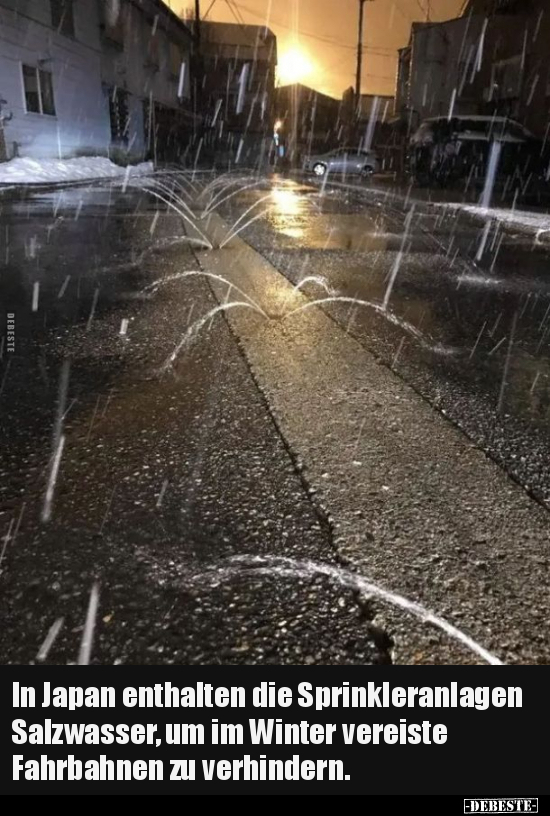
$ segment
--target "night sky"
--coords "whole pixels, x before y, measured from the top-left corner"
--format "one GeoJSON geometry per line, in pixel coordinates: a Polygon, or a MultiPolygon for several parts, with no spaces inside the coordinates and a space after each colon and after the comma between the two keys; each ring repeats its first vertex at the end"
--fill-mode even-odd
{"type": "MultiPolygon", "coordinates": [[[[271,4],[270,28],[277,34],[280,60],[292,48],[297,46],[311,61],[313,69],[309,75],[300,78],[303,83],[341,99],[342,92],[355,82],[355,44],[357,39],[358,0],[258,0],[237,0],[233,5],[246,23],[260,24],[266,20],[267,10],[271,4]],[[296,13],[298,17],[298,44],[294,43],[296,13]]],[[[450,19],[459,15],[463,0],[373,0],[365,5],[365,38],[367,49],[364,56],[363,92],[393,94],[396,68],[396,50],[408,42],[411,22],[426,20],[426,6],[430,6],[432,21],[450,19]]],[[[206,19],[235,22],[235,17],[226,0],[216,0],[206,19]]],[[[192,0],[164,0],[176,11],[193,6],[192,0]]],[[[201,14],[206,14],[213,0],[201,0],[201,14]]]]}

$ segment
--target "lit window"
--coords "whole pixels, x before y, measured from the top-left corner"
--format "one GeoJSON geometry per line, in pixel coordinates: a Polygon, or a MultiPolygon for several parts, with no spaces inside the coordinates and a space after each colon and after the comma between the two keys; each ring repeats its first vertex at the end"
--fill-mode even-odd
{"type": "Polygon", "coordinates": [[[56,116],[54,97],[52,75],[52,73],[34,67],[23,65],[23,77],[27,112],[56,116]]]}
{"type": "Polygon", "coordinates": [[[52,25],[58,32],[66,36],[74,38],[75,34],[73,4],[73,0],[50,0],[51,5],[52,25]]]}

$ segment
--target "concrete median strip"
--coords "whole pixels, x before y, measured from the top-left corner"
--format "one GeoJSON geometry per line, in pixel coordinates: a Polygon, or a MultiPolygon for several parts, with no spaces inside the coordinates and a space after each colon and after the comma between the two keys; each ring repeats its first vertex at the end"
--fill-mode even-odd
{"type": "MultiPolygon", "coordinates": [[[[268,261],[237,237],[222,250],[197,254],[204,270],[229,282],[211,279],[211,286],[220,304],[243,300],[241,293],[230,293],[233,286],[246,294],[266,316],[256,309],[232,308],[225,314],[286,442],[304,469],[305,477],[332,522],[335,541],[343,563],[390,592],[402,595],[451,623],[505,662],[548,663],[550,656],[545,636],[550,598],[548,579],[550,516],[454,427],[316,306],[287,317],[289,312],[308,302],[268,261]]],[[[468,663],[480,660],[472,652],[424,622],[373,598],[379,622],[395,639],[395,661],[402,663],[468,663]]],[[[217,215],[209,218],[208,233],[219,246],[228,229],[217,215]]]]}

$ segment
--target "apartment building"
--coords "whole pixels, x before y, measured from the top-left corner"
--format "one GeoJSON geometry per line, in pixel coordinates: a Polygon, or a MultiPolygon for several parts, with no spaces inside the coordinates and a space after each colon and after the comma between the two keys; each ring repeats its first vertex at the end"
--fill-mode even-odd
{"type": "Polygon", "coordinates": [[[342,126],[341,119],[342,101],[321,93],[298,83],[293,85],[279,87],[276,92],[276,116],[281,124],[281,134],[287,144],[292,148],[294,139],[298,150],[317,151],[327,150],[338,145],[342,126]]]}
{"type": "Polygon", "coordinates": [[[193,40],[190,30],[161,0],[0,0],[0,160],[17,156],[62,158],[83,155],[107,155],[133,158],[178,152],[185,147],[193,128],[194,118],[191,109],[190,62],[193,40]]]}
{"type": "Polygon", "coordinates": [[[424,118],[452,114],[504,115],[517,119],[542,138],[547,133],[550,123],[550,18],[547,0],[466,0],[461,17],[440,23],[412,23],[409,43],[399,53],[396,86],[396,113],[410,120],[413,127],[424,118]]]}

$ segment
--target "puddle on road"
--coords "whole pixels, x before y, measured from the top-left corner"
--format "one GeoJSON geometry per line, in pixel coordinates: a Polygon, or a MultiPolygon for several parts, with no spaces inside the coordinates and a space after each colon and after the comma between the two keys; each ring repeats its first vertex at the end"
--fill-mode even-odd
{"type": "Polygon", "coordinates": [[[305,212],[286,210],[282,213],[275,208],[268,217],[269,224],[279,233],[295,239],[301,248],[359,251],[367,251],[386,250],[391,239],[396,237],[384,231],[375,220],[367,216],[351,215],[342,216],[328,215],[312,215],[310,208],[305,212]]]}
{"type": "MultiPolygon", "coordinates": [[[[357,252],[388,249],[391,240],[395,246],[400,242],[400,236],[388,228],[387,219],[380,214],[372,217],[363,213],[342,213],[326,212],[327,204],[332,211],[331,202],[314,194],[306,195],[313,190],[294,186],[281,185],[272,189],[270,199],[265,205],[267,211],[265,222],[272,234],[291,238],[296,249],[312,249],[345,250],[357,252]]],[[[248,190],[238,197],[239,208],[251,207],[261,194],[256,190],[248,190]]],[[[343,203],[339,202],[340,210],[343,203]]]]}

